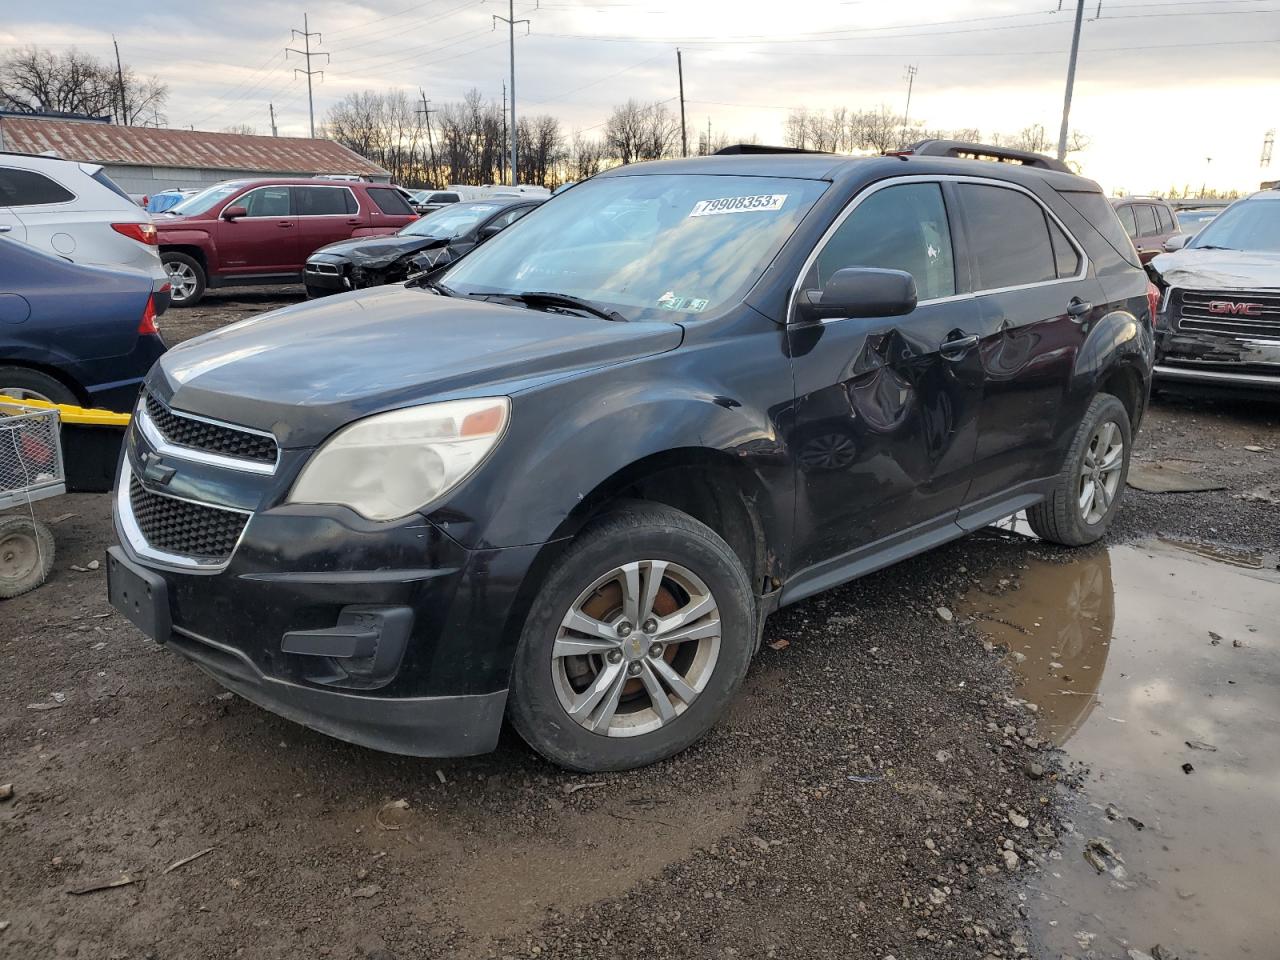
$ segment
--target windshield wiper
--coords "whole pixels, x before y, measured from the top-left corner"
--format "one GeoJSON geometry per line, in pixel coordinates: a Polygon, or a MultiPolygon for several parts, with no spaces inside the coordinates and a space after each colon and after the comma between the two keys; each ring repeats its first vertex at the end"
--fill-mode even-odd
{"type": "Polygon", "coordinates": [[[617,322],[626,322],[626,317],[616,311],[602,307],[587,299],[551,291],[530,291],[519,293],[495,291],[468,294],[473,297],[494,297],[512,299],[533,307],[540,305],[566,307],[580,310],[606,320],[617,322]]]}
{"type": "Polygon", "coordinates": [[[456,292],[449,287],[431,278],[431,271],[427,271],[406,281],[406,286],[422,287],[433,291],[442,296],[450,297],[457,296],[456,292]]]}

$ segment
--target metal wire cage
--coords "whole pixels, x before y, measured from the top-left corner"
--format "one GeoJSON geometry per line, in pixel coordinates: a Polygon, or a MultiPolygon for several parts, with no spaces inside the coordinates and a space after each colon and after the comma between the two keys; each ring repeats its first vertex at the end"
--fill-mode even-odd
{"type": "Polygon", "coordinates": [[[59,412],[56,408],[44,409],[0,396],[0,509],[28,503],[65,493],[65,471],[60,439],[59,412]]]}

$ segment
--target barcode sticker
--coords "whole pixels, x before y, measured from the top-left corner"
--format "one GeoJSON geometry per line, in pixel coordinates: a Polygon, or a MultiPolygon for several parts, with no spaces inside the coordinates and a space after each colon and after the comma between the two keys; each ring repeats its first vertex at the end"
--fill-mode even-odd
{"type": "Polygon", "coordinates": [[[782,208],[788,195],[762,195],[731,197],[697,201],[688,217],[696,217],[727,214],[776,211],[782,208]]]}

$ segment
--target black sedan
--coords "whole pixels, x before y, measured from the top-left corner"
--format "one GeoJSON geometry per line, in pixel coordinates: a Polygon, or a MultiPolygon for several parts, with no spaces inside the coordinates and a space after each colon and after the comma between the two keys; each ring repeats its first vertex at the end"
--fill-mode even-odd
{"type": "Polygon", "coordinates": [[[390,236],[352,238],[322,247],[310,256],[305,264],[304,277],[308,296],[317,297],[340,292],[402,281],[414,275],[455,260],[532,210],[539,203],[520,196],[480,201],[454,203],[426,215],[390,236]]]}

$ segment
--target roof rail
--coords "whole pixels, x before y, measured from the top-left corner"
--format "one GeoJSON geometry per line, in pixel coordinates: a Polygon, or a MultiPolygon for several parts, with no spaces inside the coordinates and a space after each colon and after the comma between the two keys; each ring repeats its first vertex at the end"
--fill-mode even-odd
{"type": "Polygon", "coordinates": [[[751,143],[740,143],[726,146],[716,151],[714,155],[772,154],[827,154],[830,152],[796,147],[766,145],[751,143]]]}
{"type": "Polygon", "coordinates": [[[918,142],[903,150],[886,152],[892,156],[918,156],[949,157],[1002,162],[1068,173],[1073,172],[1064,162],[1039,153],[986,144],[954,140],[927,139],[918,142]]]}

